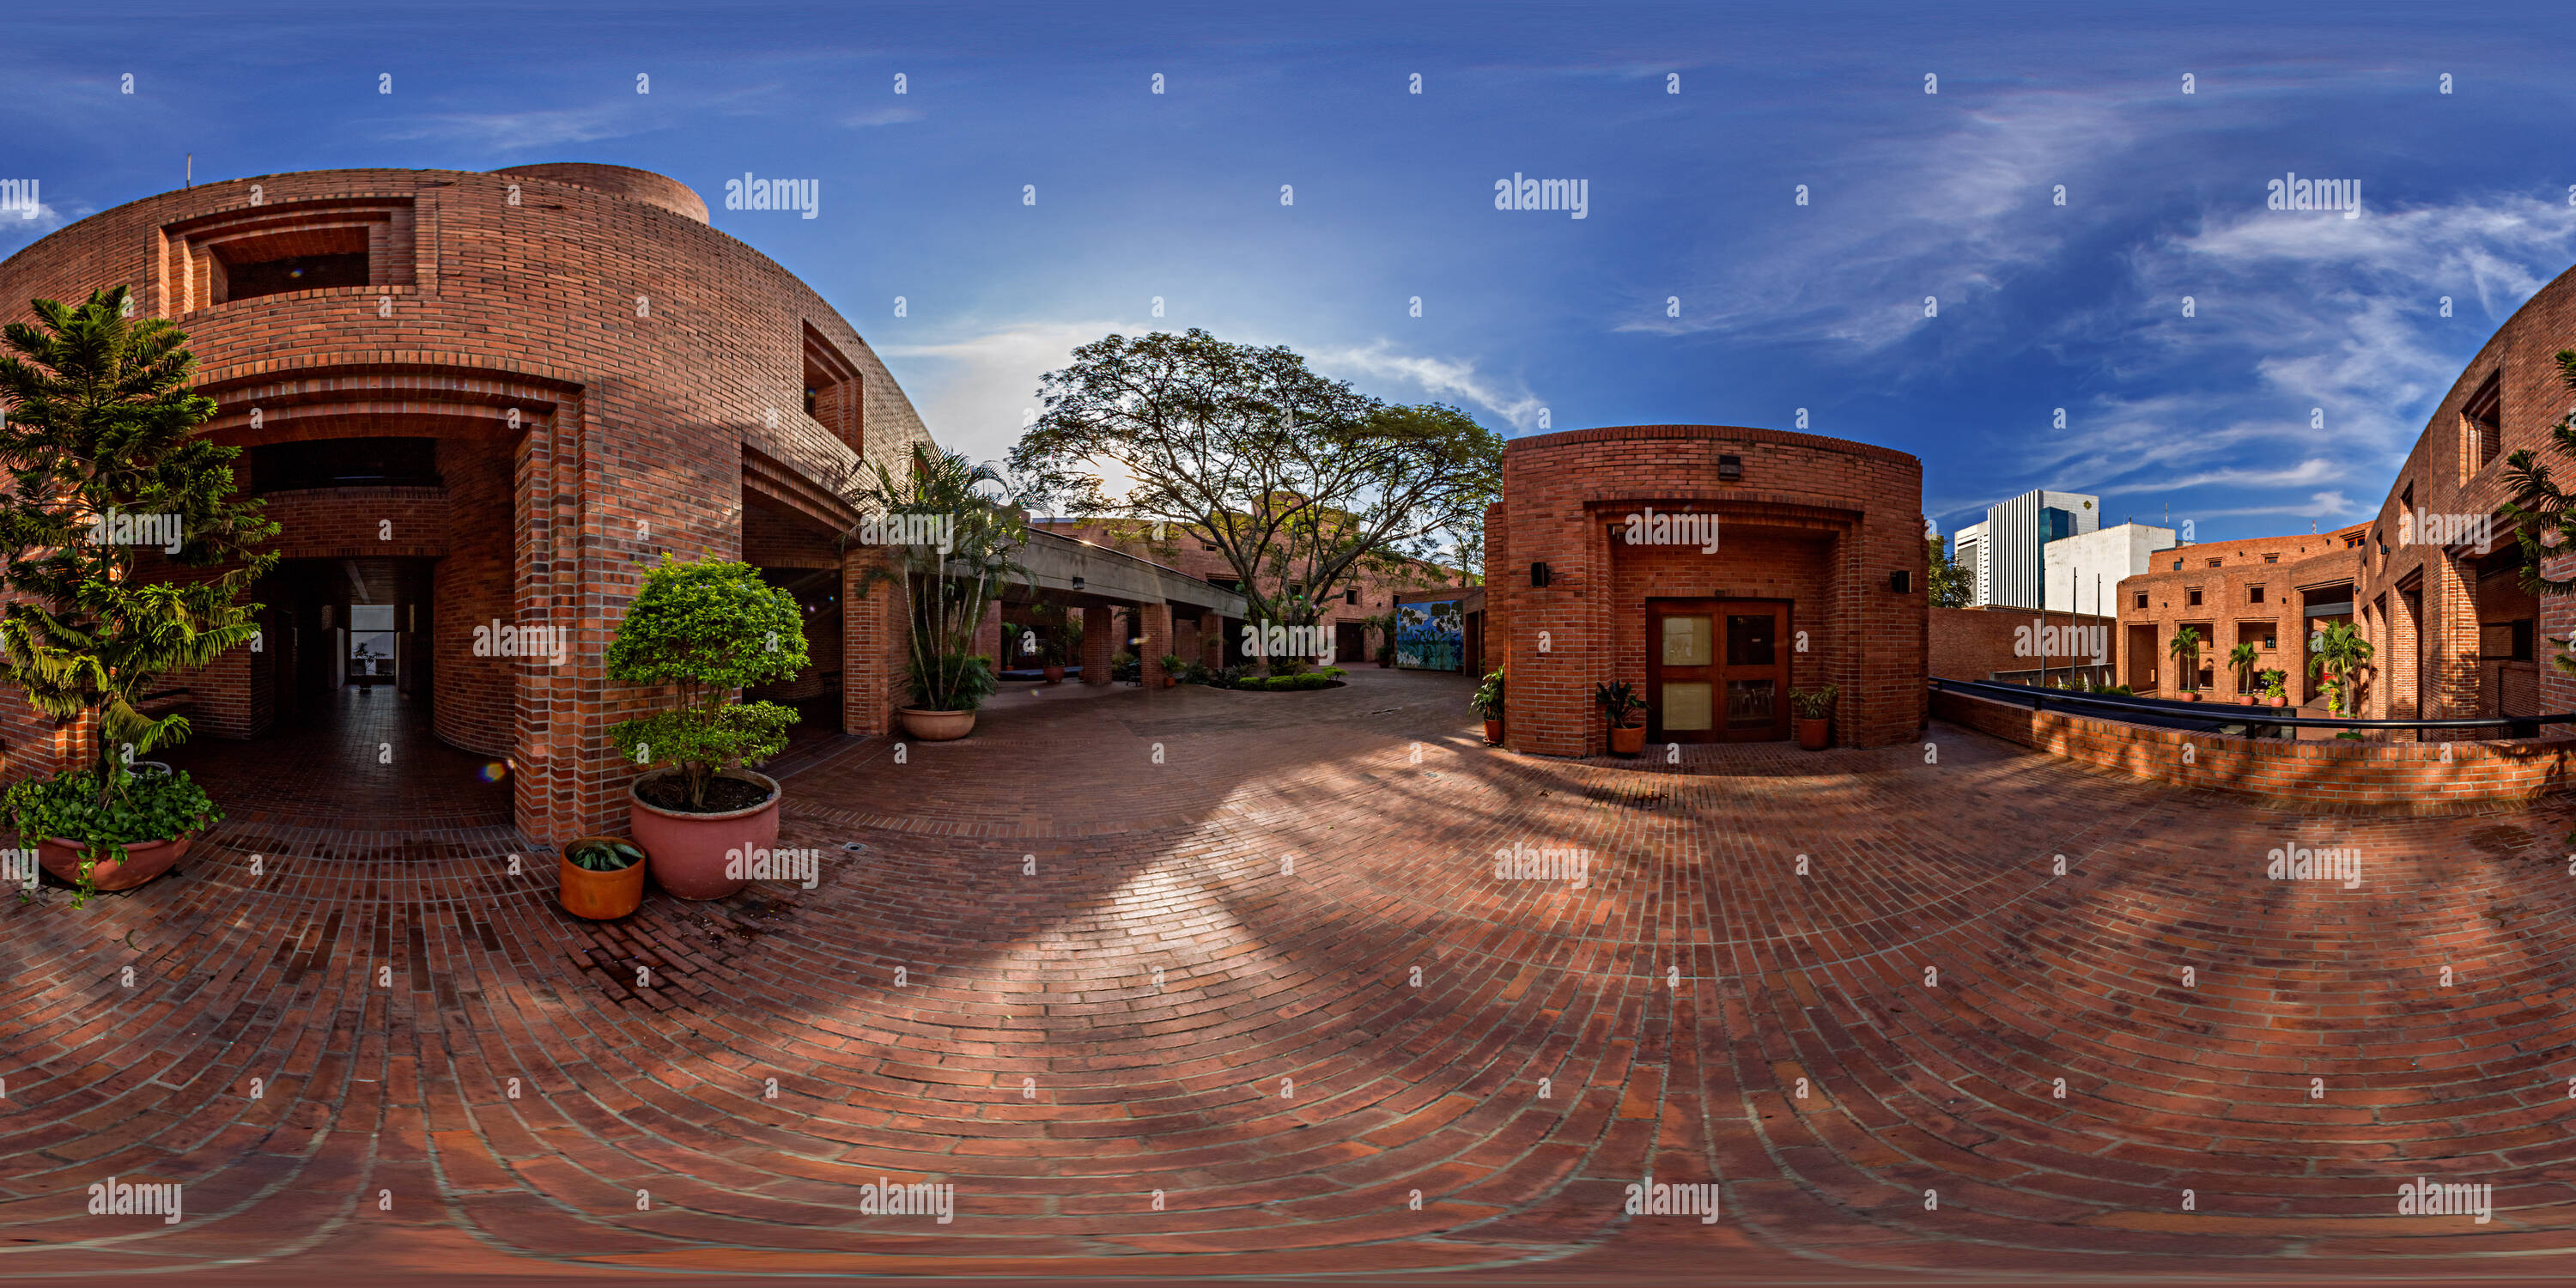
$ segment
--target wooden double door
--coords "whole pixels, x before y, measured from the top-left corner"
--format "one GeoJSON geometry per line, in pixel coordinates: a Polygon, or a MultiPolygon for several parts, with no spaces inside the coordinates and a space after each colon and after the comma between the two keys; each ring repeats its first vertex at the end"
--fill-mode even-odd
{"type": "Polygon", "coordinates": [[[1791,672],[1790,601],[1774,600],[1652,599],[1647,601],[1647,689],[1649,741],[1660,742],[1760,741],[1786,739],[1790,732],[1789,686],[1791,672]]]}

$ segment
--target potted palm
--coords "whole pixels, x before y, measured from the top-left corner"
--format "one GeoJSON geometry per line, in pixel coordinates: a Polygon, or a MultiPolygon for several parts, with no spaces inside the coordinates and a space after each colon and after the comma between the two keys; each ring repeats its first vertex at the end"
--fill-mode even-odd
{"type": "Polygon", "coordinates": [[[1500,745],[1504,730],[1506,679],[1504,670],[1498,669],[1483,677],[1482,684],[1471,697],[1470,704],[1483,718],[1485,741],[1490,745],[1500,745]]]}
{"type": "Polygon", "coordinates": [[[2275,708],[2285,707],[2286,703],[2285,683],[2287,673],[2278,669],[2267,669],[2258,674],[2257,681],[2264,694],[2268,705],[2275,708]]]}
{"type": "Polygon", "coordinates": [[[2197,688],[2197,662],[2202,640],[2196,628],[2187,626],[2179,630],[2169,646],[2169,655],[2175,659],[2179,672],[2178,687],[2186,701],[2198,702],[2200,698],[2197,688]]]}
{"type": "Polygon", "coordinates": [[[1634,756],[1642,752],[1646,731],[1643,721],[1634,719],[1646,705],[1632,683],[1624,681],[1602,683],[1596,686],[1596,700],[1609,720],[1609,748],[1616,755],[1634,756]]]}
{"type": "Polygon", "coordinates": [[[1002,484],[999,472],[959,454],[917,443],[901,481],[880,462],[868,461],[859,484],[846,491],[847,500],[865,519],[843,538],[844,545],[865,542],[872,533],[942,534],[944,541],[882,544],[891,557],[866,567],[854,591],[862,597],[881,585],[891,585],[904,595],[909,655],[908,682],[914,705],[897,710],[907,734],[925,741],[950,741],[972,733],[977,709],[999,687],[990,659],[974,652],[975,637],[987,612],[1012,580],[1030,582],[1029,573],[1012,558],[1026,540],[1026,512],[988,493],[1002,484]]]}
{"type": "Polygon", "coordinates": [[[1031,611],[1042,632],[1039,643],[1041,654],[1041,669],[1044,683],[1051,685],[1060,684],[1065,677],[1067,664],[1079,654],[1083,628],[1079,617],[1061,605],[1041,604],[1031,611]]]}
{"type": "Polygon", "coordinates": [[[630,785],[630,825],[635,844],[645,851],[654,880],[677,898],[714,899],[737,893],[747,881],[727,875],[726,850],[768,848],[776,841],[781,790],[777,782],[750,769],[783,750],[796,713],[777,703],[732,701],[736,688],[791,679],[809,664],[798,606],[791,592],[766,585],[750,564],[712,560],[658,566],[647,574],[606,655],[608,676],[621,683],[673,687],[673,706],[612,728],[611,741],[638,764],[668,766],[630,785]]]}
{"type": "Polygon", "coordinates": [[[1838,692],[1837,685],[1828,683],[1813,691],[1792,689],[1789,694],[1793,710],[1799,743],[1803,750],[1816,751],[1827,749],[1830,739],[1830,722],[1838,692]]]}
{"type": "Polygon", "coordinates": [[[0,574],[12,599],[0,621],[0,680],[17,688],[30,706],[68,727],[77,763],[12,786],[0,808],[46,869],[88,893],[136,887],[174,866],[195,834],[223,815],[189,777],[147,760],[153,749],[185,741],[192,729],[185,714],[149,715],[138,708],[163,677],[178,669],[202,667],[257,638],[256,606],[238,601],[277,561],[256,551],[278,532],[259,501],[240,497],[230,468],[241,449],[217,445],[199,431],[218,405],[186,388],[196,365],[182,334],[163,319],[128,317],[130,294],[122,287],[94,292],[77,307],[39,298],[30,304],[37,323],[10,323],[0,361],[0,457],[13,485],[0,492],[0,574]],[[177,579],[141,564],[145,543],[160,548],[164,565],[225,572],[177,579]],[[114,516],[149,520],[155,539],[136,542],[114,516]]]}
{"type": "Polygon", "coordinates": [[[2244,705],[2255,705],[2258,699],[2254,691],[2252,674],[2259,659],[2259,650],[2251,641],[2241,642],[2230,651],[2227,658],[2230,668],[2238,674],[2240,692],[2244,705]]]}
{"type": "Polygon", "coordinates": [[[1163,687],[1169,688],[1177,684],[1184,665],[1177,654],[1165,654],[1158,659],[1162,672],[1163,687]]]}
{"type": "Polygon", "coordinates": [[[621,837],[594,836],[579,838],[565,845],[559,857],[558,903],[570,914],[593,920],[611,920],[631,915],[641,904],[648,861],[643,851],[621,837]]]}
{"type": "Polygon", "coordinates": [[[2330,622],[2314,639],[2311,670],[2324,674],[2332,712],[2339,716],[2350,714],[2359,674],[2370,663],[2374,648],[2349,621],[2330,622]]]}

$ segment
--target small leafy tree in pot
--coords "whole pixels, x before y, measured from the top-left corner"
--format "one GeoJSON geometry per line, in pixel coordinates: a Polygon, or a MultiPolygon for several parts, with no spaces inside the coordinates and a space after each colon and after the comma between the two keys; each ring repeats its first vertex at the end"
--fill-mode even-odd
{"type": "Polygon", "coordinates": [[[1483,676],[1481,685],[1470,698],[1470,706],[1480,714],[1487,727],[1488,742],[1498,742],[1505,715],[1506,699],[1506,673],[1502,668],[1483,676]]]}
{"type": "Polygon", "coordinates": [[[1625,681],[1599,683],[1596,687],[1596,701],[1604,711],[1610,726],[1609,741],[1612,752],[1622,755],[1636,755],[1642,750],[1645,731],[1642,721],[1632,721],[1647,705],[1633,683],[1625,681]]]}
{"type": "Polygon", "coordinates": [[[2202,638],[2195,627],[2183,627],[2169,644],[2169,654],[2175,661],[2180,672],[2177,687],[2182,693],[2196,700],[2198,661],[2202,638]]]}
{"type": "Polygon", "coordinates": [[[1823,750],[1829,741],[1830,721],[1838,695],[1838,686],[1828,683],[1812,691],[1792,689],[1788,695],[1799,726],[1799,737],[1802,748],[1809,750],[1823,750]]]}
{"type": "Polygon", "coordinates": [[[2259,650],[2251,641],[2241,642],[2230,651],[2228,658],[2230,669],[2238,673],[2240,690],[2250,694],[2253,689],[2252,674],[2259,660],[2259,650]]]}
{"type": "Polygon", "coordinates": [[[791,592],[766,585],[749,564],[709,560],[655,567],[621,623],[606,656],[609,678],[628,684],[677,686],[672,709],[619,723],[612,731],[613,742],[641,763],[674,765],[686,802],[664,801],[662,807],[707,813],[709,784],[724,770],[756,766],[783,749],[795,711],[773,702],[734,702],[734,689],[792,678],[809,663],[798,608],[791,592]]]}
{"type": "Polygon", "coordinates": [[[2310,668],[2324,675],[2331,710],[2338,715],[2349,714],[2356,704],[2358,678],[2371,662],[2374,648],[2350,622],[2331,622],[2317,635],[2310,668]]]}

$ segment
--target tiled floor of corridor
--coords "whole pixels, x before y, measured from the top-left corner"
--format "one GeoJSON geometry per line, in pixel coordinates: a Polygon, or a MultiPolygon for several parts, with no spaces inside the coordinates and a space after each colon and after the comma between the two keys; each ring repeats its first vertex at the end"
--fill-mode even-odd
{"type": "Polygon", "coordinates": [[[2083,771],[1947,726],[1915,745],[1806,755],[1780,747],[1695,749],[1681,764],[1537,761],[1481,747],[1458,679],[1360,670],[1346,689],[1274,696],[1193,689],[1013,699],[963,744],[824,743],[793,754],[785,842],[822,851],[818,888],[766,883],[719,905],[652,898],[629,923],[592,927],[556,911],[550,855],[512,871],[507,828],[472,831],[423,854],[272,833],[270,850],[214,846],[162,881],[82,910],[0,896],[0,1278],[187,1272],[177,1282],[388,1282],[399,1271],[616,1279],[882,1274],[1170,1280],[1335,1273],[1439,1282],[2132,1277],[2564,1280],[2576,1241],[2575,885],[2564,804],[2445,818],[2323,819],[2083,771]],[[183,1183],[185,1219],[87,1214],[87,1186],[112,1179],[183,1183]],[[2397,1187],[2416,1178],[2491,1186],[2491,1217],[2400,1214],[2397,1187]],[[2266,851],[2286,845],[2357,850],[2360,882],[2266,879],[2266,851]],[[1719,1219],[1624,1213],[1624,1186],[1715,1184],[1719,1219]],[[953,1184],[953,1219],[862,1212],[878,1182],[953,1184]],[[1585,882],[1496,879],[1494,853],[1588,849],[1585,882]]]}

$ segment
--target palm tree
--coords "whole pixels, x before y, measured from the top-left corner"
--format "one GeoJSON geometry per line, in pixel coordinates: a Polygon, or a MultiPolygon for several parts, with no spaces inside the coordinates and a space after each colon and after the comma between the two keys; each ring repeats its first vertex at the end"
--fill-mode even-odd
{"type": "Polygon", "coordinates": [[[239,497],[230,464],[242,449],[218,445],[196,431],[218,410],[214,400],[189,392],[195,362],[182,333],[162,318],[129,318],[129,291],[123,287],[96,291],[77,308],[41,298],[30,304],[38,323],[10,323],[0,359],[0,401],[7,405],[0,455],[11,485],[0,497],[0,559],[7,588],[18,596],[0,619],[0,679],[20,689],[34,708],[74,726],[88,741],[101,806],[123,789],[131,760],[188,737],[185,715],[149,716],[136,706],[171,670],[205,665],[257,636],[256,610],[238,598],[276,563],[276,555],[252,553],[278,532],[259,501],[239,497]],[[141,545],[119,541],[108,524],[116,516],[149,516],[178,546],[167,562],[188,568],[232,567],[212,578],[146,583],[138,578],[141,545]]]}
{"type": "Polygon", "coordinates": [[[2373,647],[2349,621],[2330,622],[2317,636],[2310,665],[2312,672],[2323,672],[2328,678],[2331,710],[2338,715],[2348,714],[2347,705],[2354,677],[2369,665],[2373,654],[2373,647]]]}
{"type": "Polygon", "coordinates": [[[2259,659],[2259,650],[2251,641],[2240,642],[2228,655],[2228,664],[2239,676],[2241,692],[2250,694],[2252,690],[2251,674],[2259,659]]]}
{"type": "Polygon", "coordinates": [[[2196,692],[2197,661],[2202,639],[2196,627],[2185,626],[2179,630],[2169,646],[2169,653],[2175,660],[2181,672],[2177,688],[2186,694],[2196,692]]]}
{"type": "Polygon", "coordinates": [[[957,453],[916,444],[907,470],[900,480],[879,461],[865,461],[842,495],[862,517],[861,527],[843,535],[843,543],[884,544],[894,553],[889,563],[867,566],[855,588],[861,597],[883,582],[901,587],[909,605],[910,684],[920,708],[939,711],[972,710],[995,688],[994,660],[974,655],[975,638],[987,611],[1013,580],[1032,585],[1030,573],[1013,556],[1027,542],[1026,513],[1016,504],[992,495],[1005,483],[999,472],[957,453]],[[926,534],[924,522],[945,532],[945,543],[909,540],[926,534]],[[889,531],[908,539],[881,540],[889,531]]]}

